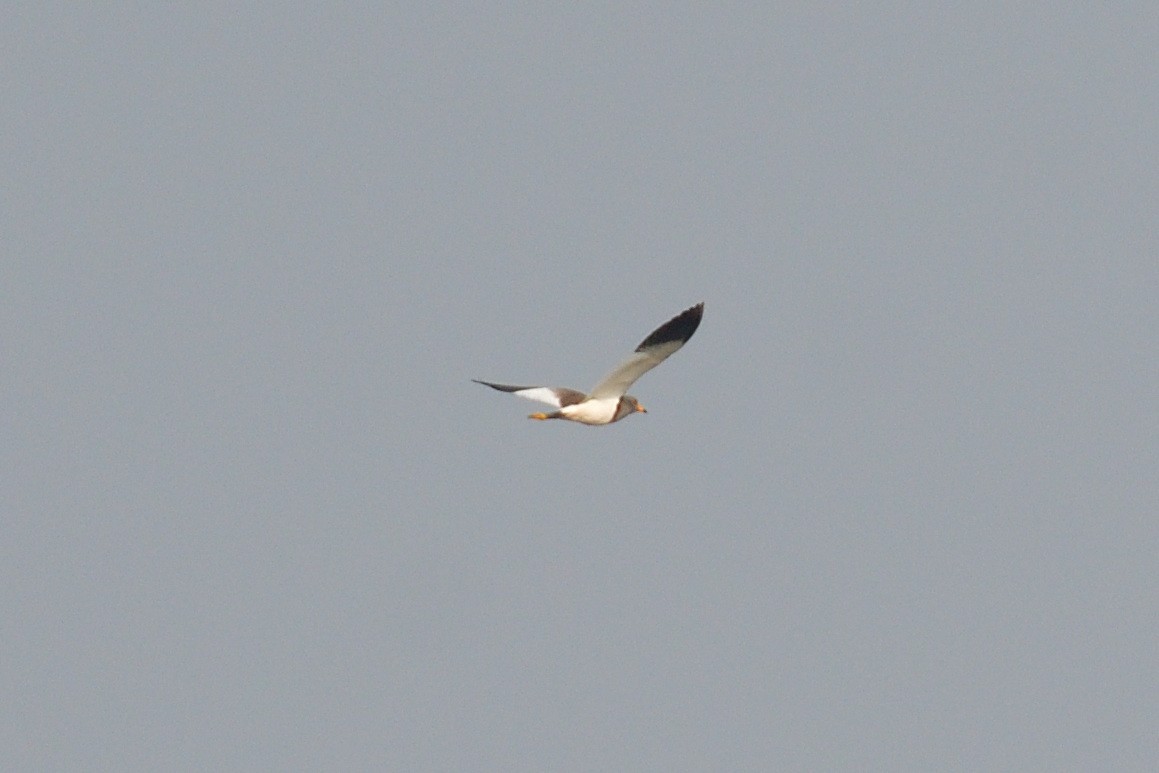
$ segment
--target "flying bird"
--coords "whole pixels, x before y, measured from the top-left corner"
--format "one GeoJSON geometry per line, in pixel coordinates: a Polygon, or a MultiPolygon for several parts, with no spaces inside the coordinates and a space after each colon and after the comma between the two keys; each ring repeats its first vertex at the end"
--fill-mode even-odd
{"type": "Polygon", "coordinates": [[[551,413],[532,413],[529,418],[538,420],[564,419],[590,425],[604,425],[618,421],[634,413],[647,413],[636,397],[626,394],[627,390],[644,374],[661,363],[685,344],[696,331],[701,321],[704,306],[703,302],[688,309],[657,328],[635,349],[634,353],[617,366],[587,394],[573,389],[556,387],[504,385],[472,379],[477,383],[502,391],[555,406],[558,410],[551,413]]]}

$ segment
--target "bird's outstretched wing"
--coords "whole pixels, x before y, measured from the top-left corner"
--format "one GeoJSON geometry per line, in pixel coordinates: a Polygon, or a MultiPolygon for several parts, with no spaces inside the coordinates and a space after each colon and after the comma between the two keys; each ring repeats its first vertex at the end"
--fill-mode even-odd
{"type": "Polygon", "coordinates": [[[638,346],[633,354],[613,370],[591,390],[589,398],[594,400],[616,398],[623,396],[635,381],[645,373],[658,365],[684,345],[696,331],[702,318],[704,306],[703,302],[684,311],[655,330],[638,346]]]}
{"type": "Polygon", "coordinates": [[[559,408],[581,402],[587,397],[581,392],[568,388],[533,386],[521,386],[503,385],[472,379],[476,383],[482,384],[497,390],[517,395],[529,399],[549,404],[559,408]]]}

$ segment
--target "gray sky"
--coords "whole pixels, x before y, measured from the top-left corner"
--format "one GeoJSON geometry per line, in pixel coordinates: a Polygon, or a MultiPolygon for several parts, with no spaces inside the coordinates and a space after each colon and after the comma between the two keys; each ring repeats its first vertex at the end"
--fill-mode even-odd
{"type": "Polygon", "coordinates": [[[5,769],[980,770],[1151,769],[1159,755],[1158,378],[1159,14],[1150,4],[990,3],[963,9],[825,5],[708,10],[668,4],[354,4],[115,10],[49,3],[9,10],[1,27],[3,203],[0,209],[3,431],[0,764],[5,769]],[[703,299],[704,324],[686,347],[632,389],[651,412],[603,429],[525,420],[536,405],[477,386],[468,379],[589,387],[661,321],[703,299]]]}

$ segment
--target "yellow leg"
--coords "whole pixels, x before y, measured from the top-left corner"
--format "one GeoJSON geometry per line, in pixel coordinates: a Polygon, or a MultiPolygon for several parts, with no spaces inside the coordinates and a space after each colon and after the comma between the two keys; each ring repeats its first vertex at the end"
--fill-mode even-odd
{"type": "Polygon", "coordinates": [[[543,413],[533,413],[535,414],[530,414],[528,418],[533,419],[540,420],[544,420],[549,418],[547,414],[543,413]]]}

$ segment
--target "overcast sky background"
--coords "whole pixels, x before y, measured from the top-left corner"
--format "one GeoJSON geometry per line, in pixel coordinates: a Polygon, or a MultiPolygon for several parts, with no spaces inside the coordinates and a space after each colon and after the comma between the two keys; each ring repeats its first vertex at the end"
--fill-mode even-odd
{"type": "Polygon", "coordinates": [[[1159,328],[1159,13],[1152,4],[974,3],[970,6],[800,4],[708,10],[664,3],[526,4],[203,4],[193,9],[27,4],[4,11],[1,241],[3,538],[0,542],[0,766],[6,769],[1146,770],[1159,758],[1159,423],[1156,333],[1159,328]],[[632,389],[650,411],[605,428],[525,420],[536,405],[471,384],[470,378],[588,388],[660,322],[703,299],[704,324],[686,347],[632,389]]]}

